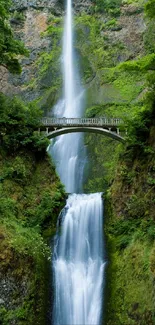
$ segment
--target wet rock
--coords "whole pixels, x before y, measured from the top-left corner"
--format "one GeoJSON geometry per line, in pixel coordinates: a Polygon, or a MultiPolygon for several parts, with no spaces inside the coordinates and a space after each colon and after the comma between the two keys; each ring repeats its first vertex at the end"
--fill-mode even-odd
{"type": "Polygon", "coordinates": [[[4,305],[5,303],[5,301],[4,300],[0,298],[0,305],[4,305]]]}

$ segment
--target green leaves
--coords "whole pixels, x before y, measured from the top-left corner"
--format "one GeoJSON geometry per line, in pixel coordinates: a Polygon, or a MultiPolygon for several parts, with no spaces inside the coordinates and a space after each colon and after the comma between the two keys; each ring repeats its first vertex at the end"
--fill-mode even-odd
{"type": "Polygon", "coordinates": [[[154,53],[145,56],[138,60],[129,61],[121,63],[118,67],[119,70],[130,71],[142,71],[144,72],[150,70],[155,70],[155,55],[154,53]]]}
{"type": "Polygon", "coordinates": [[[28,56],[29,53],[22,42],[15,39],[13,33],[9,24],[8,23],[9,11],[10,5],[10,1],[6,1],[0,0],[0,65],[4,66],[6,68],[12,73],[17,73],[17,74],[21,73],[21,67],[19,62],[17,58],[17,55],[24,55],[28,56]]]}
{"type": "Polygon", "coordinates": [[[40,153],[40,155],[44,155],[49,142],[48,138],[44,138],[38,134],[37,129],[40,125],[40,119],[42,115],[42,111],[36,106],[32,104],[25,106],[23,102],[16,98],[11,100],[4,96],[5,95],[0,94],[0,124],[1,128],[0,137],[1,142],[4,149],[13,153],[21,149],[26,148],[33,151],[35,154],[40,153]]]}
{"type": "Polygon", "coordinates": [[[120,10],[121,0],[104,0],[106,1],[100,0],[95,0],[94,3],[95,1],[95,6],[94,11],[97,12],[108,12],[108,13],[113,15],[116,16],[120,13],[120,10]]]}
{"type": "Polygon", "coordinates": [[[154,0],[150,0],[146,3],[145,8],[145,10],[148,17],[150,18],[154,18],[155,16],[155,1],[154,0]]]}

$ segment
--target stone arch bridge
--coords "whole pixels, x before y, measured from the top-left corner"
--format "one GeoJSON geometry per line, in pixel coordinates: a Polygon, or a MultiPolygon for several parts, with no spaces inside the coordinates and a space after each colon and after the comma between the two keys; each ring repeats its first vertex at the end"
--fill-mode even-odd
{"type": "Polygon", "coordinates": [[[122,135],[122,131],[124,135],[127,134],[127,131],[123,125],[123,123],[122,119],[116,118],[103,118],[105,117],[94,118],[56,118],[45,117],[41,119],[41,125],[39,129],[39,132],[44,132],[49,139],[51,139],[64,134],[78,132],[88,132],[101,134],[109,137],[121,142],[122,142],[126,141],[122,135]]]}

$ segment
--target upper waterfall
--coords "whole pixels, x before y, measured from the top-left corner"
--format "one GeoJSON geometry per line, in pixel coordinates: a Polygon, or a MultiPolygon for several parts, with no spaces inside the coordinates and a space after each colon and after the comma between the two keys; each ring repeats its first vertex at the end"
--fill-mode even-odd
{"type": "Polygon", "coordinates": [[[75,105],[75,100],[74,102],[75,94],[75,89],[74,78],[75,78],[73,62],[73,41],[72,20],[72,15],[71,0],[70,0],[68,1],[67,2],[67,12],[65,24],[66,27],[64,31],[63,46],[63,54],[64,84],[65,109],[64,112],[65,117],[76,117],[76,108],[72,105],[75,105]]]}
{"type": "MultiPolygon", "coordinates": [[[[58,102],[54,109],[54,115],[58,117],[81,117],[83,109],[84,91],[80,85],[78,73],[77,68],[75,70],[75,55],[73,45],[73,24],[72,5],[71,0],[67,0],[67,9],[64,28],[63,43],[63,48],[62,61],[63,65],[62,69],[63,75],[63,99],[58,102]]],[[[65,186],[66,192],[69,193],[77,193],[82,192],[82,187],[83,173],[85,162],[83,138],[83,134],[69,134],[63,136],[57,137],[56,141],[50,147],[49,151],[50,151],[55,162],[57,170],[62,182],[65,186]]]]}

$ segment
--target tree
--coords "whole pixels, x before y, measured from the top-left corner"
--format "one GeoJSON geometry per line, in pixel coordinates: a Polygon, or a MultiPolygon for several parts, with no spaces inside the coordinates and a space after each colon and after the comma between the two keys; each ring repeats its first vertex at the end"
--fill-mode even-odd
{"type": "Polygon", "coordinates": [[[44,157],[45,153],[46,153],[46,149],[49,144],[49,140],[41,135],[38,134],[37,130],[40,126],[40,120],[42,116],[42,112],[40,108],[35,105],[34,103],[30,103],[26,105],[18,98],[14,98],[12,99],[8,97],[1,93],[0,94],[0,147],[8,153],[12,155],[16,153],[20,150],[29,150],[35,154],[39,157],[44,157]]]}
{"type": "Polygon", "coordinates": [[[155,1],[154,0],[150,0],[146,3],[145,8],[145,10],[148,17],[150,18],[154,18],[155,16],[155,1]]]}
{"type": "Polygon", "coordinates": [[[18,73],[18,75],[21,71],[21,67],[17,57],[19,55],[28,55],[28,49],[27,51],[24,45],[21,41],[15,39],[14,36],[13,32],[10,26],[8,21],[9,15],[9,9],[11,4],[10,0],[0,0],[0,66],[2,66],[6,68],[12,73],[18,73]]]}

